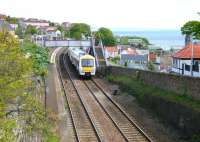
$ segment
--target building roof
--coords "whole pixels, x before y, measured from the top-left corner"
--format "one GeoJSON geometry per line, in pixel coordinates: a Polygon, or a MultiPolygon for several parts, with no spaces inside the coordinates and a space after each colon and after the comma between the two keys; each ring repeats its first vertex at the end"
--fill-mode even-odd
{"type": "Polygon", "coordinates": [[[45,20],[41,20],[33,18],[30,18],[26,20],[23,22],[32,23],[47,23],[49,22],[45,20]]]}
{"type": "Polygon", "coordinates": [[[136,50],[137,49],[131,48],[126,48],[128,49],[123,49],[121,50],[121,54],[126,54],[133,55],[137,55],[138,54],[136,50]]]}
{"type": "Polygon", "coordinates": [[[194,45],[191,44],[189,45],[188,45],[174,54],[173,56],[174,58],[189,59],[192,57],[192,46],[193,48],[193,58],[200,59],[200,44],[192,44],[194,45]]]}
{"type": "Polygon", "coordinates": [[[129,48],[127,50],[127,54],[137,55],[138,54],[136,50],[137,49],[129,48]]]}
{"type": "Polygon", "coordinates": [[[54,32],[58,31],[57,27],[46,27],[45,31],[46,29],[46,32],[54,32]]]}
{"type": "Polygon", "coordinates": [[[7,17],[6,15],[2,14],[0,14],[0,18],[1,20],[5,20],[7,17]]]}
{"type": "Polygon", "coordinates": [[[121,54],[121,60],[125,61],[129,60],[130,62],[130,60],[135,61],[148,61],[148,55],[137,55],[125,54],[121,54]]]}
{"type": "Polygon", "coordinates": [[[107,52],[118,52],[118,51],[117,47],[113,47],[115,46],[111,47],[106,47],[107,52]]]}

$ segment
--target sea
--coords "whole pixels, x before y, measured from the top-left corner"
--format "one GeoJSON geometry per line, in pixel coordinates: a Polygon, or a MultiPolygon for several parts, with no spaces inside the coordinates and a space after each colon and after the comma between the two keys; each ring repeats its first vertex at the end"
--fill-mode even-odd
{"type": "Polygon", "coordinates": [[[170,50],[171,48],[176,49],[181,49],[184,45],[184,36],[182,35],[180,30],[157,30],[155,31],[151,30],[148,30],[144,31],[113,31],[114,35],[117,36],[135,36],[144,37],[148,39],[150,43],[156,46],[158,46],[165,50],[170,50]]]}

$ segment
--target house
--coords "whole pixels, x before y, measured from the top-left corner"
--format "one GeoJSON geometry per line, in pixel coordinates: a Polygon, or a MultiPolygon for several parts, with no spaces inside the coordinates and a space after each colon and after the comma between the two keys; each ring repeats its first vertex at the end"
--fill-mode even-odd
{"type": "Polygon", "coordinates": [[[7,16],[3,14],[0,14],[0,20],[6,20],[7,16]]]}
{"type": "Polygon", "coordinates": [[[61,36],[61,31],[57,30],[57,27],[48,27],[46,30],[46,37],[47,35],[48,39],[53,40],[58,40],[61,36]]]}
{"type": "Polygon", "coordinates": [[[157,58],[156,54],[154,52],[150,52],[149,55],[149,61],[153,62],[154,64],[156,62],[156,58],[157,58]]]}
{"type": "Polygon", "coordinates": [[[148,52],[149,54],[148,50],[141,50],[133,48],[126,48],[128,49],[123,49],[123,50],[120,55],[120,64],[123,65],[127,66],[128,68],[132,68],[145,70],[147,69],[148,57],[148,52]]]}
{"type": "Polygon", "coordinates": [[[187,45],[182,49],[174,54],[172,57],[172,72],[177,73],[183,75],[198,77],[200,77],[200,44],[190,44],[188,45],[187,45]]]}
{"type": "MultiPolygon", "coordinates": [[[[45,27],[46,26],[37,28],[40,34],[41,35],[42,35],[44,39],[51,40],[56,40],[60,39],[61,35],[61,31],[57,30],[57,27],[51,26],[47,26],[45,27]]],[[[38,37],[40,37],[39,35],[38,37]]]]}
{"type": "Polygon", "coordinates": [[[106,58],[113,58],[119,55],[118,52],[118,48],[114,46],[112,47],[105,47],[105,54],[106,58]]]}
{"type": "Polygon", "coordinates": [[[148,59],[148,55],[146,53],[146,55],[130,54],[121,54],[120,64],[123,65],[127,66],[128,68],[132,68],[146,70],[147,68],[148,59]]]}
{"type": "Polygon", "coordinates": [[[133,55],[137,55],[138,53],[137,54],[136,49],[132,48],[125,48],[121,50],[121,54],[126,54],[133,55]]]}
{"type": "Polygon", "coordinates": [[[63,22],[62,25],[67,31],[71,26],[71,23],[69,22],[63,22]]]}
{"type": "Polygon", "coordinates": [[[9,25],[13,28],[12,29],[16,30],[18,26],[18,24],[11,24],[9,25]]]}
{"type": "Polygon", "coordinates": [[[24,19],[24,23],[25,23],[27,27],[29,25],[37,27],[45,27],[49,26],[49,22],[45,20],[40,20],[32,18],[29,19],[25,20],[24,19]]]}

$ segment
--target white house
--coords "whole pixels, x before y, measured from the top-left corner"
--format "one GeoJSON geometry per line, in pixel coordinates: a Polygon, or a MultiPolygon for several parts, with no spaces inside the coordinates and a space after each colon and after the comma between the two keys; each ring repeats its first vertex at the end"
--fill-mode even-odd
{"type": "Polygon", "coordinates": [[[190,45],[192,44],[188,45],[179,51],[175,53],[172,57],[173,58],[172,63],[172,72],[174,72],[183,75],[189,76],[200,77],[200,44],[198,44],[190,45]],[[193,66],[190,65],[192,64],[193,66]]]}
{"type": "Polygon", "coordinates": [[[46,35],[49,39],[53,40],[51,39],[55,40],[56,38],[56,40],[60,38],[61,36],[61,31],[57,30],[57,28],[55,27],[50,27],[46,29],[46,35]]]}
{"type": "Polygon", "coordinates": [[[18,24],[10,24],[10,25],[15,31],[18,27],[18,24]]]}

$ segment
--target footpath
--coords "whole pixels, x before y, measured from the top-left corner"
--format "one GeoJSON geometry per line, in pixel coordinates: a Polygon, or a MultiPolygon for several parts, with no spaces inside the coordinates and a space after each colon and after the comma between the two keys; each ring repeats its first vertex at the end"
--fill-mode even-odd
{"type": "Polygon", "coordinates": [[[56,129],[58,133],[60,138],[60,142],[66,142],[74,141],[74,140],[71,133],[73,133],[68,129],[72,126],[71,125],[70,119],[68,111],[66,107],[65,101],[64,94],[62,91],[61,83],[59,77],[59,76],[56,65],[56,57],[62,49],[63,48],[57,48],[51,53],[50,63],[48,67],[47,87],[46,105],[47,109],[51,111],[56,115],[58,119],[57,123],[57,127],[56,129]]]}

